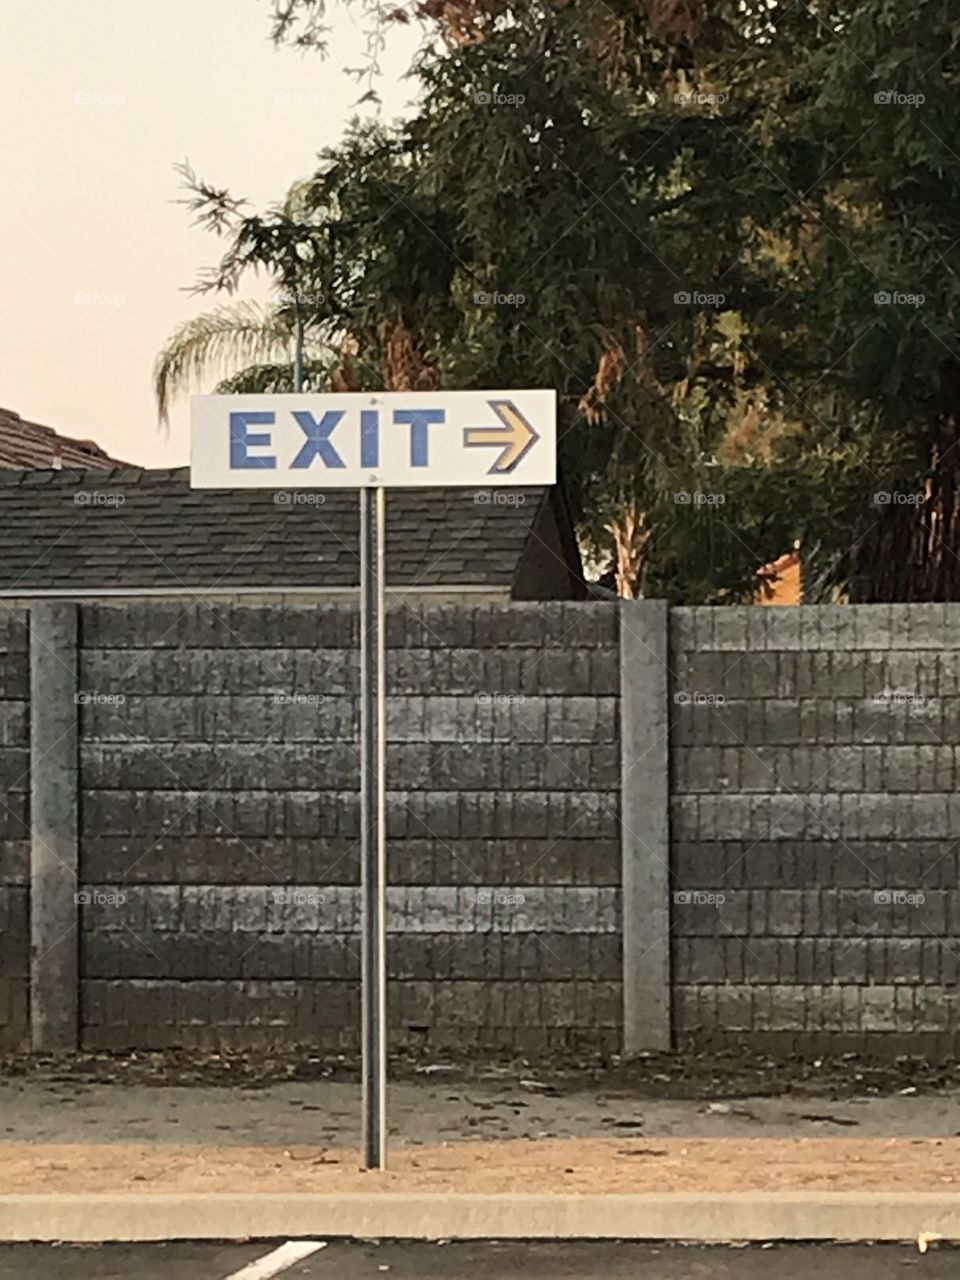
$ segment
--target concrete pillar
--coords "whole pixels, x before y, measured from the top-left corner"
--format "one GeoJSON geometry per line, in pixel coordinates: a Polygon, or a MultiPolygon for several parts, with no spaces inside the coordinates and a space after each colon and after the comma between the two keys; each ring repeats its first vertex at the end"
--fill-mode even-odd
{"type": "Polygon", "coordinates": [[[32,1043],[34,1051],[72,1051],[78,1047],[79,998],[78,807],[77,605],[59,602],[34,602],[30,613],[31,819],[30,913],[31,917],[31,1017],[32,1043]]]}
{"type": "Polygon", "coordinates": [[[669,779],[669,705],[668,604],[664,601],[621,601],[620,610],[621,728],[621,814],[623,955],[624,1051],[627,1056],[646,1051],[669,1050],[671,1039],[669,779]]]}

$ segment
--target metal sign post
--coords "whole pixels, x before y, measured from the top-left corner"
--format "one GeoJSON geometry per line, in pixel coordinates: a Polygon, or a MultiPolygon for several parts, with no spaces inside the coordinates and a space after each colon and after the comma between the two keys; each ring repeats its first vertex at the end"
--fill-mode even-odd
{"type": "MultiPolygon", "coordinates": [[[[302,392],[302,333],[295,362],[298,390],[293,394],[252,394],[193,397],[191,413],[191,487],[201,489],[357,489],[360,495],[361,741],[362,979],[362,1134],[364,1163],[369,1170],[385,1168],[387,1139],[386,1096],[387,1054],[385,911],[386,873],[385,733],[385,488],[474,487],[480,494],[498,486],[553,485],[556,479],[556,395],[551,389],[390,392],[367,394],[302,392]]],[[[316,538],[323,539],[323,523],[318,521],[316,538]]]]}
{"type": "Polygon", "coordinates": [[[361,760],[362,1007],[362,1144],[366,1169],[383,1169],[386,1165],[386,1088],[387,1060],[385,892],[386,880],[385,851],[386,838],[385,779],[385,492],[383,488],[360,488],[360,627],[361,673],[360,723],[361,760]]]}

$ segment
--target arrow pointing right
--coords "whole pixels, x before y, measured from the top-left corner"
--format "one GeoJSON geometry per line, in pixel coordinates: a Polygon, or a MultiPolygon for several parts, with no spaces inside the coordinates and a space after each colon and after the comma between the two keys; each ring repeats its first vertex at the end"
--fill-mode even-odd
{"type": "Polygon", "coordinates": [[[498,427],[469,427],[464,429],[464,447],[501,447],[501,452],[490,468],[488,474],[495,475],[509,474],[515,470],[540,437],[528,420],[510,400],[490,400],[488,404],[503,424],[498,427]]]}

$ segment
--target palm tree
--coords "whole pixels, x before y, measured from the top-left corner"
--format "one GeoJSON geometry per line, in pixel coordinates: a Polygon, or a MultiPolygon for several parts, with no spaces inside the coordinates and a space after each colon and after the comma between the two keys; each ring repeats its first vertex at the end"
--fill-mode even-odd
{"type": "Polygon", "coordinates": [[[302,308],[280,303],[239,301],[221,306],[184,322],[173,331],[157,358],[154,370],[154,388],[160,422],[166,425],[172,404],[179,396],[207,383],[212,372],[224,375],[214,389],[219,393],[290,391],[304,387],[320,388],[326,384],[336,358],[329,345],[304,324],[302,308]]]}
{"type": "Polygon", "coordinates": [[[166,425],[173,400],[196,386],[203,385],[214,371],[224,375],[215,387],[218,392],[284,391],[326,385],[338,360],[334,336],[323,320],[324,274],[328,265],[324,233],[307,202],[309,183],[294,184],[283,203],[262,215],[244,214],[246,202],[200,181],[188,163],[176,166],[190,195],[184,202],[196,215],[196,222],[230,240],[218,267],[202,275],[193,293],[234,293],[247,270],[265,270],[274,280],[279,296],[276,302],[239,301],[221,305],[176,327],[159,354],[154,367],[154,387],[160,423],[166,425]]]}

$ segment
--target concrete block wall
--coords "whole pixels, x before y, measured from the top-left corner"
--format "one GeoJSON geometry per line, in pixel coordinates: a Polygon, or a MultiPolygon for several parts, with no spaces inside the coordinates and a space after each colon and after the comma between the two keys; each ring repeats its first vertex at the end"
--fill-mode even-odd
{"type": "MultiPolygon", "coordinates": [[[[83,606],[80,617],[80,737],[81,1013],[83,1042],[90,1047],[291,1043],[355,1048],[359,1031],[358,619],[349,606],[136,604],[83,606]]],[[[616,606],[559,604],[394,607],[388,624],[388,894],[389,1008],[392,1041],[535,1051],[581,1043],[617,1048],[621,1028],[619,654],[616,606]]]]}
{"type": "Polygon", "coordinates": [[[28,615],[20,609],[0,609],[0,1050],[20,1050],[29,1044],[29,889],[30,875],[29,654],[28,615]]]}
{"type": "Polygon", "coordinates": [[[748,1042],[752,1047],[954,1052],[960,1039],[960,790],[960,606],[956,605],[795,607],[787,608],[676,609],[671,612],[671,715],[672,965],[674,1030],[679,1040],[748,1042]]]}
{"type": "MultiPolygon", "coordinates": [[[[391,1042],[540,1053],[574,1045],[643,1052],[690,1041],[781,1050],[955,1053],[960,1041],[960,778],[960,606],[667,609],[664,603],[394,606],[388,626],[388,933],[391,1042]]],[[[127,1047],[306,1044],[355,1049],[359,1031],[358,623],[349,606],[150,602],[65,606],[46,603],[0,616],[0,1048],[127,1047]]]]}

